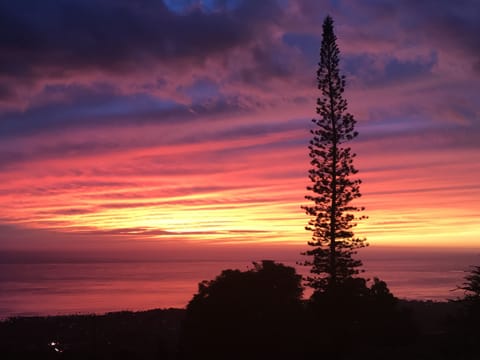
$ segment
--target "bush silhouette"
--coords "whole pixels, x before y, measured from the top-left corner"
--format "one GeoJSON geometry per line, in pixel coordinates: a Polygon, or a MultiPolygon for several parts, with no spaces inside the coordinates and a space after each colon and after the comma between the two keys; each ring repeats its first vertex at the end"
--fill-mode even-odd
{"type": "Polygon", "coordinates": [[[464,297],[453,302],[460,304],[460,311],[458,311],[455,317],[449,319],[449,347],[457,349],[455,355],[460,359],[478,359],[479,348],[478,347],[478,339],[480,339],[480,266],[473,266],[464,278],[464,283],[457,288],[464,291],[464,297]]]}
{"type": "Polygon", "coordinates": [[[403,346],[411,341],[415,333],[413,322],[409,314],[400,308],[398,300],[390,291],[385,282],[375,278],[369,288],[366,278],[351,278],[345,280],[341,285],[337,285],[334,289],[315,291],[308,303],[306,328],[308,328],[307,334],[314,334],[307,341],[312,344],[316,340],[317,347],[311,347],[310,356],[322,356],[333,359],[348,359],[357,354],[369,355],[370,358],[380,358],[387,354],[391,354],[393,348],[403,346]]]}
{"type": "Polygon", "coordinates": [[[269,260],[264,260],[260,263],[254,263],[254,268],[248,271],[232,270],[225,270],[213,280],[201,282],[197,293],[188,304],[181,343],[181,358],[200,358],[219,359],[246,358],[250,359],[261,358],[271,358],[296,351],[299,338],[298,332],[301,322],[302,305],[301,300],[302,293],[301,276],[296,274],[295,269],[269,260]]]}

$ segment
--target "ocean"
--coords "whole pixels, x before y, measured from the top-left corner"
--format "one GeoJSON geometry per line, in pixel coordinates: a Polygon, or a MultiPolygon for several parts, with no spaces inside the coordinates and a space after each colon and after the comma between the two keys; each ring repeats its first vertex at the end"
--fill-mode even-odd
{"type": "MultiPolygon", "coordinates": [[[[122,260],[108,261],[79,260],[71,261],[36,261],[30,260],[12,261],[4,256],[0,258],[0,319],[16,316],[24,316],[98,313],[126,310],[136,311],[157,308],[183,308],[193,296],[200,281],[212,279],[224,269],[233,268],[244,270],[252,267],[251,261],[227,260],[191,260],[131,261],[122,260]]],[[[381,252],[365,253],[362,257],[366,271],[362,276],[370,278],[377,277],[387,282],[390,289],[397,297],[408,299],[443,301],[463,296],[461,291],[451,291],[461,284],[469,266],[480,264],[479,250],[475,251],[413,251],[381,252]]],[[[277,261],[292,266],[302,258],[298,256],[294,259],[280,259],[277,261]]],[[[297,265],[300,273],[306,274],[307,268],[297,265]]]]}

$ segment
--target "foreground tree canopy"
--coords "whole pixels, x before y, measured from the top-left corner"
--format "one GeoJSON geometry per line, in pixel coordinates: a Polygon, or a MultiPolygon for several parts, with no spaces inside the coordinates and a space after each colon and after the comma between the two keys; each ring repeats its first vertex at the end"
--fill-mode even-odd
{"type": "Polygon", "coordinates": [[[390,292],[385,282],[375,279],[369,287],[364,278],[349,278],[334,292],[315,292],[310,301],[302,301],[301,276],[297,274],[294,268],[269,260],[265,260],[246,271],[225,270],[213,280],[201,282],[197,293],[188,304],[180,341],[180,359],[202,358],[211,359],[308,359],[313,358],[350,359],[353,354],[372,354],[373,349],[382,354],[389,353],[391,348],[395,348],[407,342],[412,333],[408,315],[399,309],[397,300],[390,292]]]}
{"type": "Polygon", "coordinates": [[[301,322],[301,299],[302,293],[301,276],[296,273],[295,269],[269,260],[265,260],[260,263],[254,263],[254,268],[246,271],[234,270],[225,270],[213,280],[201,282],[197,293],[187,306],[187,313],[182,340],[182,354],[184,358],[233,359],[240,358],[262,358],[266,354],[274,356],[298,351],[296,339],[301,322]]]}
{"type": "Polygon", "coordinates": [[[347,102],[344,98],[345,77],[339,74],[339,52],[334,31],[332,18],[328,15],[323,22],[323,38],[321,46],[319,67],[317,73],[318,88],[321,94],[317,101],[318,118],[312,120],[316,127],[311,130],[312,138],[309,145],[311,164],[309,175],[312,185],[306,188],[310,192],[305,198],[314,204],[302,207],[311,218],[306,229],[312,231],[312,239],[308,244],[314,248],[304,253],[312,258],[304,263],[310,266],[312,275],[307,279],[308,285],[318,290],[325,290],[334,288],[359,272],[358,268],[362,265],[361,261],[353,258],[357,249],[366,246],[366,240],[355,237],[353,230],[357,221],[365,217],[355,215],[364,209],[351,204],[353,200],[361,196],[359,188],[361,181],[351,177],[358,172],[353,165],[354,153],[344,144],[356,137],[357,133],[354,129],[356,121],[347,111],[347,102]]]}

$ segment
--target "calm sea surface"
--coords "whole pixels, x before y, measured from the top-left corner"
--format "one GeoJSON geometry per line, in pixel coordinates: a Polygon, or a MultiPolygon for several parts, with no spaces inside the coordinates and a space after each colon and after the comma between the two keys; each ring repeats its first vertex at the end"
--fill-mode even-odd
{"type": "MultiPolygon", "coordinates": [[[[39,263],[0,261],[0,318],[15,316],[68,314],[81,313],[100,313],[123,310],[137,310],[172,307],[184,307],[195,292],[199,281],[214,278],[222,269],[233,268],[244,270],[252,267],[249,261],[175,261],[135,262],[128,261],[102,262],[97,261],[66,263],[59,262],[55,263],[47,262],[39,263]]],[[[376,276],[386,281],[391,291],[400,298],[442,300],[452,299],[462,295],[459,291],[450,291],[462,282],[469,265],[480,264],[478,252],[439,253],[405,253],[382,256],[375,254],[362,257],[367,272],[363,275],[371,278],[376,276]]],[[[288,265],[294,265],[296,259],[284,260],[277,260],[288,265]]],[[[300,273],[305,273],[305,268],[299,267],[300,273]]]]}

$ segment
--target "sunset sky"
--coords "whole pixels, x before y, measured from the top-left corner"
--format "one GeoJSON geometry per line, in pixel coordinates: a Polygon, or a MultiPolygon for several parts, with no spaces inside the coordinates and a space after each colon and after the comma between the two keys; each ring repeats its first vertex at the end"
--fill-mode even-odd
{"type": "Polygon", "coordinates": [[[369,218],[358,225],[357,235],[367,237],[371,246],[404,246],[480,248],[480,7],[479,1],[377,1],[332,1],[150,0],[140,1],[112,0],[26,1],[0,1],[0,250],[73,249],[206,249],[233,246],[305,247],[311,235],[303,229],[309,219],[301,209],[308,184],[308,143],[317,94],[315,77],[324,16],[332,15],[341,53],[341,68],[347,79],[346,95],[360,135],[351,144],[362,183],[360,204],[366,207],[369,218]]]}

